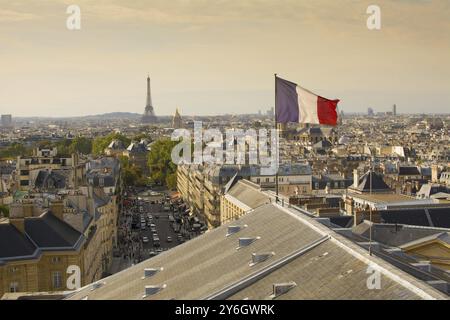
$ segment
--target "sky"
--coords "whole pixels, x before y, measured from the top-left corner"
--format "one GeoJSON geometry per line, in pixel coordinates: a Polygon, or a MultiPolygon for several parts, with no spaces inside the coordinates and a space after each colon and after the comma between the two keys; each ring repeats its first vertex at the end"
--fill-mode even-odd
{"type": "Polygon", "coordinates": [[[72,116],[118,112],[143,112],[145,107],[147,73],[151,78],[153,104],[157,115],[171,115],[178,106],[182,115],[208,115],[264,112],[274,105],[274,73],[327,98],[341,100],[339,108],[347,112],[365,112],[369,106],[376,111],[389,111],[395,102],[399,113],[448,113],[450,109],[450,0],[217,0],[38,0],[0,0],[0,114],[9,113],[15,116],[72,116]],[[67,30],[67,6],[77,4],[81,11],[81,30],[67,30]],[[366,22],[369,16],[365,11],[373,3],[381,8],[381,30],[368,30],[366,22]]]}

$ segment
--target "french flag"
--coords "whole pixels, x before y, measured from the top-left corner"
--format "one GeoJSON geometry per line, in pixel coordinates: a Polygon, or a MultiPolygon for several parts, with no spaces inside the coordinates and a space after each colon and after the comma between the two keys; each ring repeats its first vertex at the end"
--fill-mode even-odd
{"type": "Polygon", "coordinates": [[[286,123],[291,122],[300,123],[319,124],[335,126],[337,123],[337,105],[340,100],[329,100],[320,96],[318,96],[292,82],[276,77],[276,104],[275,109],[277,123],[286,123]]]}

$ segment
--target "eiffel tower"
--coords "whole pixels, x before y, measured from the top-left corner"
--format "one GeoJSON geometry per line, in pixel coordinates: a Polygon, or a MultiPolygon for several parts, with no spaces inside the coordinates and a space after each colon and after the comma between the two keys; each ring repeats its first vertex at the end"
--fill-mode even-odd
{"type": "Polygon", "coordinates": [[[151,123],[156,123],[157,121],[152,104],[151,94],[150,83],[150,78],[148,75],[147,80],[147,98],[145,110],[142,119],[142,123],[148,124],[151,123]]]}

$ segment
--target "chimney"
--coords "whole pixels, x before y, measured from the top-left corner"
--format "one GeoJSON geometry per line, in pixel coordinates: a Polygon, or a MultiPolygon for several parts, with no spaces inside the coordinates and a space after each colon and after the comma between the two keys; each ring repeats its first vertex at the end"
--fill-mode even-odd
{"type": "Polygon", "coordinates": [[[11,224],[17,228],[20,232],[24,234],[25,232],[24,222],[24,218],[10,218],[9,220],[11,224]]]}
{"type": "Polygon", "coordinates": [[[359,181],[359,174],[357,169],[354,169],[353,172],[353,187],[356,188],[358,187],[359,181]]]}
{"type": "Polygon", "coordinates": [[[431,182],[434,183],[438,182],[439,176],[439,167],[436,165],[432,165],[431,170],[431,182]]]}
{"type": "Polygon", "coordinates": [[[64,205],[63,201],[61,200],[53,200],[50,205],[50,210],[52,214],[59,218],[59,219],[64,221],[63,213],[64,205]]]}

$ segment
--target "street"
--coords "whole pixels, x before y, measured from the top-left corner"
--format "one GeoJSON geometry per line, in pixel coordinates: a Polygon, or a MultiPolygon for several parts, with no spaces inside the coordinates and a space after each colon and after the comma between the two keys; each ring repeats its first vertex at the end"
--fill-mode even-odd
{"type": "Polygon", "coordinates": [[[197,236],[205,231],[206,227],[195,218],[189,216],[189,210],[186,210],[186,205],[179,199],[173,200],[164,192],[161,193],[161,199],[157,200],[144,199],[138,196],[137,192],[131,189],[126,191],[126,197],[124,197],[123,210],[119,218],[118,237],[118,251],[114,254],[113,263],[111,269],[111,274],[118,272],[142,261],[157,255],[197,236]]]}

